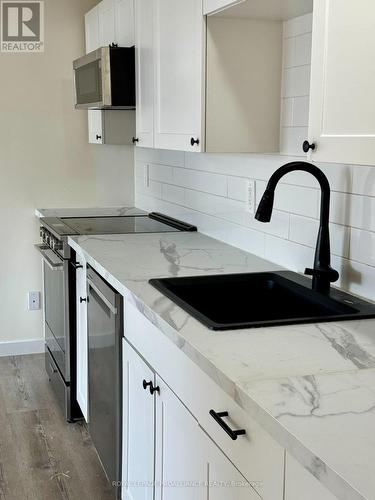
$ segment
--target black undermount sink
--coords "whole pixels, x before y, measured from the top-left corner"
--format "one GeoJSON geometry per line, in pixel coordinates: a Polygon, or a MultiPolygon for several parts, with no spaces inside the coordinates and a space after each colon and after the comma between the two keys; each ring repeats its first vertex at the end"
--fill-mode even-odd
{"type": "Polygon", "coordinates": [[[311,280],[305,277],[289,271],[188,277],[157,279],[149,280],[152,285],[199,321],[212,330],[223,330],[317,322],[360,319],[375,317],[375,305],[339,290],[331,288],[328,295],[311,290],[311,280]]]}

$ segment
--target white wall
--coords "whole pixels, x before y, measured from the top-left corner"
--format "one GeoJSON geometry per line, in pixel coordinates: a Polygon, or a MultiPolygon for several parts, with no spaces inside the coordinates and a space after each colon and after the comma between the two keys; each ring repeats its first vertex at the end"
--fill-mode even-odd
{"type": "MultiPolygon", "coordinates": [[[[312,265],[318,224],[320,194],[317,183],[313,177],[305,173],[290,173],[277,188],[274,211],[271,223],[265,224],[258,222],[246,211],[246,195],[247,179],[255,180],[257,201],[261,197],[268,179],[277,168],[289,161],[295,161],[296,157],[276,155],[222,155],[200,154],[142,149],[137,148],[135,165],[136,185],[136,206],[148,210],[158,210],[196,224],[200,231],[263,257],[299,272],[312,265]],[[144,182],[144,165],[149,165],[151,179],[148,188],[144,182]]],[[[332,188],[331,229],[332,264],[341,274],[339,286],[375,300],[375,167],[367,167],[336,164],[318,164],[328,176],[332,188]]],[[[282,96],[283,108],[281,134],[282,151],[290,155],[299,152],[302,142],[307,136],[307,120],[306,97],[310,91],[305,81],[309,72],[310,31],[311,15],[287,22],[284,27],[284,72],[282,96]]]]}
{"type": "Polygon", "coordinates": [[[28,290],[41,290],[41,261],[32,245],[39,242],[38,224],[33,213],[36,207],[64,207],[124,204],[128,195],[130,204],[133,200],[133,194],[109,187],[118,185],[118,178],[124,185],[127,161],[129,171],[133,169],[132,153],[126,147],[121,150],[111,148],[100,150],[88,145],[87,134],[87,113],[73,109],[72,61],[84,53],[84,14],[95,4],[96,0],[45,0],[45,52],[41,54],[0,54],[1,91],[0,96],[0,205],[1,238],[0,253],[1,271],[0,294],[0,342],[36,339],[42,338],[42,320],[40,311],[27,312],[26,298],[28,290]]]}
{"type": "Polygon", "coordinates": [[[90,151],[95,174],[96,196],[96,206],[134,206],[134,146],[90,145],[90,151]]]}

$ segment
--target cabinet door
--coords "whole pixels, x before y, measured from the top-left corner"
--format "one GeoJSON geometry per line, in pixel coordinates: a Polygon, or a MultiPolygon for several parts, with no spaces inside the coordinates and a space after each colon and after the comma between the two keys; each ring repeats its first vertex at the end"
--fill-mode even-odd
{"type": "Polygon", "coordinates": [[[121,47],[130,47],[135,44],[134,29],[134,0],[115,0],[115,42],[121,47]]]}
{"type": "Polygon", "coordinates": [[[209,500],[260,500],[260,498],[253,488],[240,473],[232,463],[212,441],[202,432],[202,438],[206,443],[206,449],[208,466],[209,488],[209,500]]]}
{"type": "Polygon", "coordinates": [[[107,46],[115,42],[116,37],[115,18],[115,0],[103,0],[98,4],[99,22],[99,36],[100,46],[107,46]]]}
{"type": "Polygon", "coordinates": [[[202,14],[202,0],[154,0],[155,15],[154,20],[155,90],[155,148],[174,149],[190,151],[200,151],[204,149],[204,140],[202,123],[204,100],[204,87],[203,74],[205,47],[205,19],[202,14]],[[191,139],[200,142],[191,144],[191,139]]]}
{"type": "Polygon", "coordinates": [[[285,500],[334,500],[338,500],[334,495],[327,490],[323,484],[319,482],[316,478],[300,465],[291,455],[287,454],[286,457],[285,492],[285,500]]]}
{"type": "Polygon", "coordinates": [[[96,144],[104,144],[104,139],[103,134],[104,136],[103,125],[103,112],[99,110],[88,110],[88,127],[89,143],[96,144]]]}
{"type": "Polygon", "coordinates": [[[77,361],[76,371],[77,373],[77,384],[76,388],[77,394],[77,400],[86,421],[87,423],[89,418],[88,411],[88,340],[87,317],[87,305],[86,274],[86,262],[85,258],[77,253],[76,260],[77,264],[82,267],[77,268],[76,273],[76,339],[77,361]]]}
{"type": "Polygon", "coordinates": [[[157,384],[161,392],[157,395],[156,432],[156,491],[155,500],[207,500],[207,462],[205,458],[202,439],[202,431],[197,422],[181,402],[161,379],[157,377],[157,384]]]}
{"type": "Polygon", "coordinates": [[[98,7],[96,6],[88,12],[85,16],[85,33],[86,53],[93,51],[100,47],[99,32],[99,16],[98,7]]]}
{"type": "Polygon", "coordinates": [[[144,147],[154,147],[153,129],[154,111],[154,68],[153,45],[153,26],[154,0],[137,0],[135,7],[136,65],[136,136],[138,140],[137,145],[144,147]]]}
{"type": "Polygon", "coordinates": [[[155,383],[154,373],[124,338],[123,341],[123,445],[122,468],[122,498],[128,500],[153,500],[154,462],[155,395],[151,395],[149,389],[143,387],[143,381],[155,383]]]}
{"type": "Polygon", "coordinates": [[[375,32],[374,27],[375,3],[371,0],[314,0],[314,9],[311,90],[309,134],[309,142],[316,142],[316,150],[310,154],[312,159],[318,161],[355,163],[360,164],[373,164],[375,156],[375,67],[372,63],[375,58],[375,32]]]}

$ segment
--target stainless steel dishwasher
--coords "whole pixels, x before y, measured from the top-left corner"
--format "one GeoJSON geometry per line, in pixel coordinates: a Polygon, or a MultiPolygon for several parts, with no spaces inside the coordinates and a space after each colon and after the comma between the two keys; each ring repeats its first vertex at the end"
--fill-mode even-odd
{"type": "Polygon", "coordinates": [[[113,486],[114,498],[120,498],[120,488],[117,483],[121,480],[121,447],[122,441],[121,430],[122,386],[121,367],[122,363],[121,352],[121,340],[123,333],[123,298],[89,266],[87,274],[88,310],[88,327],[89,337],[88,341],[89,387],[89,432],[109,481],[113,486]]]}

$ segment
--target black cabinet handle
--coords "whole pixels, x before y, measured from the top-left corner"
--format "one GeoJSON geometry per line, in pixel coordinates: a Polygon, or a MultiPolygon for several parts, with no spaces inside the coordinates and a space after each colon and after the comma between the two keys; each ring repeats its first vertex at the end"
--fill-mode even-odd
{"type": "Polygon", "coordinates": [[[194,144],[199,145],[200,142],[199,139],[195,139],[192,137],[190,141],[191,146],[192,146],[196,145],[194,144]]]}
{"type": "Polygon", "coordinates": [[[145,390],[149,387],[150,394],[153,395],[155,392],[160,393],[160,387],[158,386],[155,387],[152,382],[152,381],[147,382],[146,380],[143,380],[143,387],[145,390]]]}
{"type": "Polygon", "coordinates": [[[97,134],[96,135],[96,140],[98,140],[102,139],[102,136],[97,134]]]}
{"type": "Polygon", "coordinates": [[[132,137],[134,138],[132,138],[132,143],[134,144],[139,142],[139,138],[132,137]]]}
{"type": "Polygon", "coordinates": [[[147,388],[152,386],[152,381],[147,382],[146,380],[143,380],[143,387],[145,391],[147,388]]]}
{"type": "Polygon", "coordinates": [[[80,297],[80,303],[87,302],[87,298],[80,297]]]}
{"type": "Polygon", "coordinates": [[[71,264],[73,267],[73,268],[77,270],[78,269],[83,268],[83,264],[82,266],[79,262],[71,262],[71,264]]]}
{"type": "Polygon", "coordinates": [[[223,412],[218,412],[218,413],[211,409],[209,413],[213,418],[225,432],[229,435],[232,440],[237,440],[238,435],[245,435],[247,431],[243,429],[239,430],[232,430],[222,419],[229,416],[229,414],[227,411],[223,412]]]}
{"type": "Polygon", "coordinates": [[[156,391],[159,395],[160,393],[160,388],[159,386],[155,386],[151,385],[150,390],[151,395],[153,395],[156,391]]]}
{"type": "Polygon", "coordinates": [[[311,143],[311,145],[307,140],[303,142],[303,150],[306,154],[311,149],[313,152],[316,148],[316,144],[315,143],[311,143]]]}

